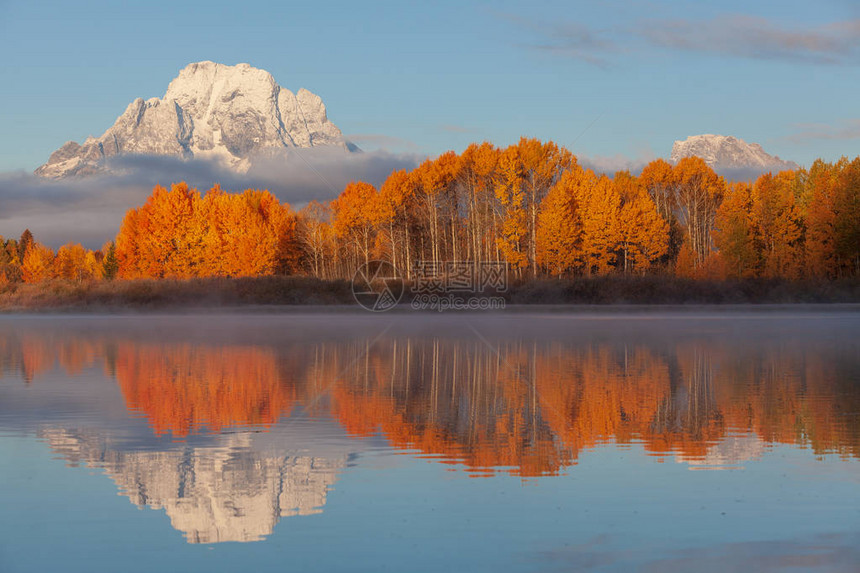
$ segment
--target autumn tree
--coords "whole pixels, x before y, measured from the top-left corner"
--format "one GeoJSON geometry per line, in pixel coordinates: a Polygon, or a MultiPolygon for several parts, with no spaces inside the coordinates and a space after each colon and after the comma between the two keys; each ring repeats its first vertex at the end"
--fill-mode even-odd
{"type": "Polygon", "coordinates": [[[496,195],[503,214],[500,237],[496,241],[508,263],[520,273],[525,269],[530,269],[533,276],[537,274],[537,243],[538,217],[542,201],[563,174],[574,165],[575,159],[571,153],[552,142],[543,143],[535,139],[522,138],[517,144],[504,150],[498,160],[499,175],[495,183],[496,195]]]}
{"type": "Polygon", "coordinates": [[[329,206],[314,200],[298,213],[297,226],[297,233],[306,262],[314,276],[322,278],[333,278],[333,271],[331,265],[334,261],[336,250],[333,231],[331,225],[331,210],[329,206]]]}
{"type": "Polygon", "coordinates": [[[523,269],[528,267],[529,263],[528,254],[528,244],[529,230],[528,226],[529,216],[526,204],[526,195],[522,185],[523,175],[523,166],[519,156],[519,149],[512,146],[503,151],[499,159],[498,168],[499,172],[495,188],[495,194],[503,214],[499,235],[496,239],[497,245],[505,261],[520,275],[523,269]]]}
{"type": "Polygon", "coordinates": [[[836,276],[835,227],[836,214],[834,207],[837,179],[841,170],[847,162],[844,158],[835,165],[819,159],[814,162],[808,171],[804,172],[804,192],[806,237],[805,238],[805,252],[806,270],[809,275],[820,278],[832,278],[836,276]]]}
{"type": "Polygon", "coordinates": [[[379,215],[377,219],[377,224],[380,228],[379,238],[385,237],[385,248],[388,253],[388,258],[394,267],[399,269],[409,277],[411,273],[412,260],[412,248],[411,243],[413,233],[409,232],[413,224],[413,216],[411,212],[414,206],[415,194],[414,178],[404,170],[394,170],[382,185],[379,192],[379,215]]]}
{"type": "Polygon", "coordinates": [[[195,226],[203,232],[202,251],[196,276],[251,276],[270,275],[290,270],[296,265],[295,220],[288,206],[281,205],[275,196],[267,191],[247,190],[240,194],[227,194],[216,187],[209,191],[204,198],[200,207],[200,218],[205,220],[195,226]]]}
{"type": "Polygon", "coordinates": [[[157,186],[145,205],[126,213],[116,241],[116,257],[122,278],[181,278],[215,276],[252,276],[291,272],[298,266],[298,246],[296,236],[296,219],[288,205],[280,203],[269,191],[247,190],[240,194],[227,194],[216,185],[202,199],[197,191],[180,182],[168,190],[157,186]]]}
{"type": "Polygon", "coordinates": [[[378,193],[375,187],[367,183],[361,182],[350,182],[339,197],[332,203],[332,212],[333,216],[332,225],[334,232],[344,245],[352,246],[355,257],[354,261],[356,265],[362,263],[369,263],[371,251],[374,244],[376,223],[379,217],[379,200],[378,193]]]}
{"type": "Polygon", "coordinates": [[[586,195],[581,203],[583,207],[582,229],[583,233],[582,247],[586,274],[606,274],[610,272],[617,261],[617,249],[622,243],[619,220],[621,200],[611,180],[606,175],[601,175],[587,191],[586,195]]]}
{"type": "Polygon", "coordinates": [[[414,174],[417,191],[416,197],[423,210],[429,233],[430,251],[430,258],[435,264],[444,259],[447,246],[451,246],[452,258],[457,259],[456,234],[457,213],[456,208],[456,201],[453,196],[455,180],[459,169],[459,157],[451,150],[434,159],[428,159],[416,168],[414,174]],[[446,241],[449,231],[451,235],[451,242],[446,241]]]}
{"type": "Polygon", "coordinates": [[[662,159],[656,159],[645,166],[640,174],[638,179],[650,196],[659,214],[668,227],[669,241],[666,256],[670,261],[677,256],[683,237],[676,214],[678,205],[677,198],[678,180],[671,164],[662,159]]]}
{"type": "Polygon", "coordinates": [[[461,154],[460,168],[458,172],[458,181],[464,196],[462,200],[466,205],[467,219],[466,234],[468,238],[466,259],[478,262],[496,260],[498,251],[492,238],[497,235],[498,219],[494,191],[496,181],[500,150],[488,142],[472,144],[461,154]]]}
{"type": "Polygon", "coordinates": [[[622,259],[620,265],[625,274],[634,270],[644,271],[667,253],[669,246],[669,226],[660,215],[651,197],[640,180],[626,172],[617,172],[613,180],[615,191],[621,202],[618,220],[619,245],[622,259]]]}
{"type": "Polygon", "coordinates": [[[562,174],[569,169],[575,161],[574,157],[568,150],[559,147],[551,141],[544,143],[536,139],[521,138],[516,147],[520,168],[521,183],[526,215],[526,226],[528,230],[528,249],[527,254],[531,267],[532,275],[537,275],[536,242],[536,235],[540,205],[546,195],[562,174]]]}
{"type": "Polygon", "coordinates": [[[22,234],[18,243],[18,260],[23,261],[28,249],[34,244],[34,239],[32,234],[29,229],[25,229],[22,234]]]}
{"type": "Polygon", "coordinates": [[[102,267],[102,277],[108,280],[113,280],[118,274],[119,268],[119,264],[116,252],[116,244],[114,241],[110,241],[103,246],[101,250],[103,254],[102,267]]]}
{"type": "Polygon", "coordinates": [[[126,278],[151,277],[156,278],[184,278],[196,276],[203,259],[204,221],[200,211],[201,200],[198,192],[183,183],[173,184],[170,191],[158,185],[142,207],[128,211],[123,221],[117,240],[117,253],[120,265],[120,275],[126,278]]]}
{"type": "Polygon", "coordinates": [[[715,221],[717,209],[722,201],[725,190],[725,181],[719,176],[700,157],[687,157],[681,159],[673,169],[673,174],[677,188],[676,193],[679,221],[684,231],[685,238],[693,255],[694,266],[699,267],[705,260],[713,247],[711,234],[715,221]]]}
{"type": "Polygon", "coordinates": [[[582,242],[583,238],[582,214],[580,204],[595,180],[592,172],[583,170],[580,166],[576,165],[562,176],[549,192],[543,203],[538,219],[536,256],[538,262],[546,271],[559,277],[582,266],[583,262],[582,242]]]}
{"type": "Polygon", "coordinates": [[[37,283],[52,278],[53,272],[54,254],[52,250],[47,247],[36,242],[32,242],[27,249],[21,267],[23,282],[30,283],[37,283]]]}
{"type": "Polygon", "coordinates": [[[196,276],[198,266],[202,263],[203,253],[204,222],[200,216],[200,193],[183,182],[172,185],[170,191],[157,186],[144,207],[148,215],[143,221],[147,232],[143,237],[143,255],[148,264],[152,277],[187,278],[196,276]]]}
{"type": "Polygon", "coordinates": [[[86,249],[81,244],[66,244],[59,249],[53,262],[53,276],[67,280],[79,282],[86,280],[102,278],[102,268],[98,261],[94,252],[86,249]]]}
{"type": "Polygon", "coordinates": [[[141,219],[146,216],[144,210],[140,207],[128,210],[125,215],[121,224],[119,232],[116,238],[116,253],[118,265],[118,276],[127,279],[143,278],[150,276],[147,262],[144,258],[142,250],[142,240],[141,219]]]}
{"type": "Polygon", "coordinates": [[[0,250],[0,272],[3,276],[0,279],[5,284],[20,282],[22,279],[21,266],[21,260],[19,257],[18,241],[14,239],[9,239],[2,242],[0,250]]]}
{"type": "Polygon", "coordinates": [[[761,176],[756,181],[752,191],[750,213],[751,221],[762,265],[761,274],[767,277],[780,277],[799,278],[802,268],[803,255],[802,234],[802,222],[799,210],[796,205],[793,190],[794,172],[784,171],[775,176],[769,173],[761,176]]]}
{"type": "Polygon", "coordinates": [[[720,252],[726,267],[727,274],[735,278],[744,278],[755,276],[759,262],[758,253],[755,246],[751,216],[752,206],[752,187],[746,183],[736,183],[730,187],[725,198],[717,213],[715,227],[715,243],[720,252]]]}
{"type": "Polygon", "coordinates": [[[846,274],[856,276],[860,275],[860,156],[844,166],[836,183],[835,196],[833,200],[835,241],[835,253],[840,271],[846,274]]]}

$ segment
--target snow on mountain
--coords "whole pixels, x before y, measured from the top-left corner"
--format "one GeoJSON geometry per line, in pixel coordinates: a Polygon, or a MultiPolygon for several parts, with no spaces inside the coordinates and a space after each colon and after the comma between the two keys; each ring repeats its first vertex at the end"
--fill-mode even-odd
{"type": "Polygon", "coordinates": [[[760,145],[755,143],[748,143],[735,137],[710,134],[690,136],[685,141],[675,141],[672,149],[671,160],[674,164],[684,157],[695,156],[700,157],[713,168],[718,171],[723,170],[747,170],[775,171],[798,168],[797,164],[766,153],[760,145]]]}
{"type": "Polygon", "coordinates": [[[165,451],[151,450],[116,450],[110,440],[91,432],[47,427],[39,430],[39,437],[70,464],[102,468],[116,483],[123,495],[140,508],[164,509],[174,528],[183,532],[188,543],[248,542],[261,540],[270,535],[281,518],[322,513],[327,500],[327,495],[348,460],[346,454],[333,457],[314,457],[285,452],[261,451],[254,443],[255,433],[243,432],[219,436],[214,444],[206,446],[178,445],[165,451]]]}
{"type": "Polygon", "coordinates": [[[123,154],[142,154],[215,159],[238,171],[247,170],[252,156],[278,149],[330,146],[351,149],[338,128],[327,118],[325,105],[319,97],[303,88],[295,94],[277,84],[270,73],[243,63],[231,66],[205,61],[187,65],[169,85],[163,98],[136,99],[104,134],[98,138],[90,137],[82,144],[70,141],[53,153],[47,163],[35,170],[36,175],[52,178],[91,174],[105,170],[104,159],[123,154]]]}

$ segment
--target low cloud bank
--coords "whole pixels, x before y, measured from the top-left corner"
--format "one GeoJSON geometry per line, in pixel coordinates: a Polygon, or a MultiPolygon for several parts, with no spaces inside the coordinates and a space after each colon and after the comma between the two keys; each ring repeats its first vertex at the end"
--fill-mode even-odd
{"type": "Polygon", "coordinates": [[[70,242],[78,242],[95,249],[115,236],[123,216],[128,209],[143,204],[155,185],[167,186],[182,180],[203,192],[216,184],[229,191],[240,191],[248,188],[267,189],[298,209],[311,200],[330,200],[336,197],[350,180],[362,180],[378,185],[395,169],[411,169],[423,158],[417,155],[395,154],[382,151],[346,154],[341,149],[296,149],[280,155],[255,158],[246,174],[235,172],[214,161],[196,159],[188,161],[172,157],[139,155],[114,157],[108,165],[112,173],[56,181],[42,178],[23,171],[0,173],[0,234],[7,238],[16,238],[28,227],[39,241],[54,247],[70,242]]]}
{"type": "MultiPolygon", "coordinates": [[[[618,155],[609,157],[599,156],[582,156],[578,158],[581,165],[599,174],[605,174],[611,177],[617,172],[625,170],[634,175],[639,175],[644,167],[653,159],[633,159],[618,155]]],[[[778,169],[755,167],[735,168],[717,167],[713,170],[730,182],[752,182],[764,173],[778,171],[778,169]]]]}
{"type": "MultiPolygon", "coordinates": [[[[203,193],[217,183],[226,191],[240,191],[248,188],[267,189],[296,208],[300,208],[312,200],[328,201],[335,198],[350,180],[363,180],[379,186],[394,169],[413,169],[424,157],[420,155],[398,154],[382,151],[347,154],[338,149],[293,149],[286,154],[256,158],[246,174],[230,170],[217,162],[197,159],[188,161],[172,157],[139,155],[114,157],[109,165],[111,173],[56,181],[39,177],[23,171],[0,173],[0,234],[7,238],[16,238],[28,227],[38,240],[54,248],[69,242],[79,242],[89,248],[97,248],[116,235],[123,216],[129,208],[143,204],[155,185],[167,186],[183,180],[203,193]]],[[[580,163],[586,167],[611,176],[618,170],[627,170],[637,175],[651,158],[628,158],[619,156],[579,156],[580,163]]],[[[716,170],[730,181],[752,181],[763,172],[759,169],[716,170]]]]}

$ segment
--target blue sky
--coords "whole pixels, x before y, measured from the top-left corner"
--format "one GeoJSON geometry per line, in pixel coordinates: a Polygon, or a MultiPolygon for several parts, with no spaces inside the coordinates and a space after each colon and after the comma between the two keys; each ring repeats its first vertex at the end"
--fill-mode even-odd
{"type": "Polygon", "coordinates": [[[332,120],[364,148],[434,154],[486,139],[503,146],[523,135],[556,140],[576,153],[618,164],[668,155],[673,141],[697,133],[722,133],[761,143],[767,151],[806,164],[819,155],[828,159],[860,154],[860,65],[860,7],[847,0],[812,2],[777,1],[704,3],[665,1],[435,3],[373,2],[131,2],[32,2],[0,0],[0,135],[0,170],[34,169],[64,142],[101,134],[134,98],[160,96],[181,68],[192,61],[245,62],[270,71],[281,85],[294,91],[303,86],[323,97],[332,120]]]}

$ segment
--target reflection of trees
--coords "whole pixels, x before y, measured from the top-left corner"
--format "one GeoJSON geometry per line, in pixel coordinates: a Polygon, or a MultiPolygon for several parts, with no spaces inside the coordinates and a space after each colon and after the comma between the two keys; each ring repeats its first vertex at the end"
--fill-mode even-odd
{"type": "Polygon", "coordinates": [[[520,475],[553,474],[574,461],[581,450],[611,439],[619,443],[640,442],[652,453],[680,453],[683,460],[704,460],[726,434],[754,432],[767,441],[810,445],[818,451],[858,452],[857,417],[837,414],[860,410],[860,389],[847,387],[846,355],[798,346],[746,349],[698,341],[670,345],[580,344],[507,342],[494,349],[481,342],[440,339],[408,339],[378,344],[360,361],[340,375],[334,387],[333,414],[353,433],[364,435],[381,431],[394,445],[465,463],[476,472],[503,466],[520,475]],[[850,407],[835,395],[851,393],[850,407]]]}
{"type": "Polygon", "coordinates": [[[407,340],[379,342],[368,354],[367,359],[344,372],[333,389],[332,413],[352,433],[364,435],[380,431],[397,447],[418,449],[422,452],[465,463],[477,470],[501,466],[510,467],[517,473],[533,475],[557,471],[570,461],[570,454],[554,435],[541,407],[533,373],[534,364],[526,346],[518,342],[504,347],[497,353],[480,343],[467,343],[434,338],[429,340],[407,340]]]}
{"type": "Polygon", "coordinates": [[[724,432],[722,413],[717,404],[714,385],[714,373],[711,354],[699,345],[680,346],[677,354],[671,358],[668,370],[671,391],[664,396],[646,434],[651,437],[648,444],[651,449],[664,452],[679,448],[688,456],[702,456],[706,454],[707,446],[713,444],[724,432]]]}
{"type": "Polygon", "coordinates": [[[669,394],[668,375],[664,361],[647,349],[640,347],[616,347],[596,344],[572,348],[554,344],[545,352],[538,378],[546,410],[553,413],[554,427],[571,444],[578,450],[609,439],[625,442],[641,434],[641,428],[647,426],[655,416],[663,397],[669,394]]]}
{"type": "Polygon", "coordinates": [[[139,344],[123,342],[116,347],[116,376],[129,408],[142,413],[148,419],[157,435],[169,431],[180,437],[204,427],[213,432],[234,425],[255,425],[270,426],[283,414],[289,413],[294,402],[294,388],[284,382],[278,370],[275,354],[271,349],[239,346],[211,347],[187,344],[166,345],[160,344],[139,344]]]}
{"type": "Polygon", "coordinates": [[[103,347],[91,340],[85,340],[14,332],[8,335],[0,336],[0,374],[10,373],[19,375],[28,383],[38,376],[47,372],[55,366],[59,366],[68,374],[77,375],[86,367],[93,365],[99,357],[103,347]]]}
{"type": "Polygon", "coordinates": [[[156,433],[216,432],[228,426],[271,426],[297,406],[316,415],[331,415],[354,435],[383,434],[395,447],[413,449],[446,462],[465,463],[476,476],[500,468],[525,476],[557,473],[576,461],[580,451],[608,440],[641,443],[650,453],[679,453],[683,459],[701,460],[730,433],[754,433],[765,441],[808,445],[816,451],[860,455],[860,394],[855,344],[810,341],[751,344],[720,338],[638,340],[634,345],[616,339],[568,341],[503,338],[492,346],[478,339],[425,336],[389,336],[376,341],[354,338],[294,341],[290,346],[182,343],[114,338],[21,335],[0,337],[0,358],[5,372],[19,372],[27,381],[57,364],[71,373],[102,362],[107,373],[115,375],[129,408],[146,417],[156,433]]]}

